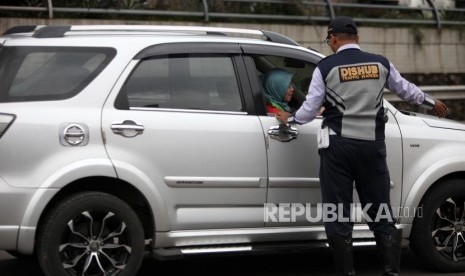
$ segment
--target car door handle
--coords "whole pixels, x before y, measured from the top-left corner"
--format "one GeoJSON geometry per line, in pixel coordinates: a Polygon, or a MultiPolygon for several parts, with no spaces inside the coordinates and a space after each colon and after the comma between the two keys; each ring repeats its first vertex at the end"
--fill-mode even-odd
{"type": "Polygon", "coordinates": [[[112,128],[113,133],[129,138],[134,137],[143,133],[145,129],[144,126],[137,123],[131,120],[126,120],[121,123],[116,123],[111,125],[111,130],[112,128]]]}
{"type": "Polygon", "coordinates": [[[273,139],[277,140],[281,142],[288,142],[297,138],[299,134],[298,130],[294,127],[291,126],[287,124],[281,124],[278,126],[272,126],[268,131],[268,135],[273,139]]]}

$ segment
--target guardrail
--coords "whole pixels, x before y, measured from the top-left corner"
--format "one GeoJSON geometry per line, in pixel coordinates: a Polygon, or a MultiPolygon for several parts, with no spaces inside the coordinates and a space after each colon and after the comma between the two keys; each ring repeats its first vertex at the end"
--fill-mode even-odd
{"type": "MultiPolygon", "coordinates": [[[[449,85],[447,86],[419,86],[420,89],[431,96],[438,99],[444,100],[448,100],[465,99],[465,85],[449,85]]],[[[399,101],[403,101],[399,97],[392,92],[386,89],[384,92],[384,98],[389,101],[394,102],[399,101]]]]}
{"type": "MultiPolygon", "coordinates": [[[[183,3],[193,3],[191,10],[156,9],[144,8],[140,4],[136,4],[132,7],[128,5],[122,8],[102,8],[96,4],[92,6],[88,3],[95,3],[104,1],[81,1],[88,7],[65,7],[55,6],[52,0],[47,0],[44,7],[20,6],[12,6],[0,5],[0,11],[9,12],[42,12],[48,15],[48,18],[55,18],[56,14],[72,13],[77,14],[135,15],[146,16],[192,18],[203,19],[206,23],[214,19],[230,20],[276,21],[303,22],[327,22],[336,16],[345,15],[354,17],[357,22],[371,24],[377,24],[432,25],[439,29],[443,26],[465,26],[465,8],[446,8],[438,7],[435,0],[426,0],[427,5],[413,7],[398,5],[399,1],[390,0],[378,1],[387,4],[375,4],[345,3],[334,0],[307,1],[303,0],[195,0],[187,0],[183,3]],[[292,8],[292,13],[281,10],[275,13],[257,12],[259,6],[269,7],[276,5],[292,8]],[[232,8],[226,5],[248,5],[249,11],[234,12],[232,8]],[[230,12],[225,12],[226,9],[218,9],[219,5],[228,8],[230,12]],[[397,3],[397,5],[387,3],[397,3]]],[[[142,1],[125,1],[129,3],[139,3],[142,1]]]]}

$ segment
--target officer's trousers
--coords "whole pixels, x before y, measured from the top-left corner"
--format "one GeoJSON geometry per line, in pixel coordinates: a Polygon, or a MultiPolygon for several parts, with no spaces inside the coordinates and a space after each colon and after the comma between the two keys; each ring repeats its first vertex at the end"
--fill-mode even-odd
{"type": "Polygon", "coordinates": [[[325,215],[325,228],[327,236],[334,235],[348,237],[352,236],[353,225],[362,215],[355,213],[356,209],[353,203],[353,187],[354,181],[362,209],[367,212],[362,212],[370,229],[375,232],[379,232],[389,235],[394,235],[396,231],[394,215],[390,203],[390,178],[386,160],[386,148],[384,140],[374,141],[368,141],[341,137],[337,135],[330,135],[330,144],[328,148],[319,150],[320,158],[320,181],[324,210],[331,210],[332,214],[338,214],[335,222],[333,216],[325,215]],[[332,211],[334,207],[338,208],[336,212],[332,211]]]}

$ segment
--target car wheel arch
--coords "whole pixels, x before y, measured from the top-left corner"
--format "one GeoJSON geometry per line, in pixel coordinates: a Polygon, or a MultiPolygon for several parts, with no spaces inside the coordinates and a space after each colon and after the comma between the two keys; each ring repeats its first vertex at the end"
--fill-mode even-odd
{"type": "MultiPolygon", "coordinates": [[[[80,192],[89,191],[101,192],[109,194],[121,199],[134,209],[140,220],[143,225],[146,240],[147,239],[152,239],[155,232],[155,221],[150,202],[138,188],[127,182],[117,178],[97,176],[92,176],[79,179],[72,182],[60,189],[44,206],[40,213],[35,231],[35,236],[39,232],[39,228],[44,224],[44,219],[49,211],[53,209],[56,205],[64,199],[80,192]]],[[[28,254],[33,253],[33,248],[23,248],[19,245],[23,244],[19,240],[18,245],[18,252],[28,254]]],[[[21,237],[21,228],[20,230],[19,237],[21,237]]]]}
{"type": "Polygon", "coordinates": [[[409,237],[410,241],[410,247],[420,260],[428,267],[439,271],[450,272],[457,272],[464,271],[465,267],[465,260],[462,256],[464,243],[463,236],[465,221],[465,172],[458,172],[443,177],[430,187],[422,199],[419,206],[422,210],[414,219],[409,237]]]}
{"type": "MultiPolygon", "coordinates": [[[[447,179],[456,178],[465,179],[465,171],[463,165],[465,162],[465,158],[456,156],[440,160],[431,165],[420,175],[407,193],[407,194],[401,208],[414,210],[414,209],[419,207],[423,199],[431,189],[437,185],[440,185],[443,180],[447,179]]],[[[414,216],[410,216],[406,218],[402,218],[402,223],[407,223],[409,224],[413,223],[414,216]]]]}

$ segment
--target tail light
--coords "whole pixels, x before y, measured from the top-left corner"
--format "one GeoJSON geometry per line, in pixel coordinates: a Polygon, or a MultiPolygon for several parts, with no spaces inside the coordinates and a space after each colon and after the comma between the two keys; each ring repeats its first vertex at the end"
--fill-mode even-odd
{"type": "Polygon", "coordinates": [[[0,112],[0,139],[16,118],[15,115],[7,114],[1,114],[0,112]]]}

